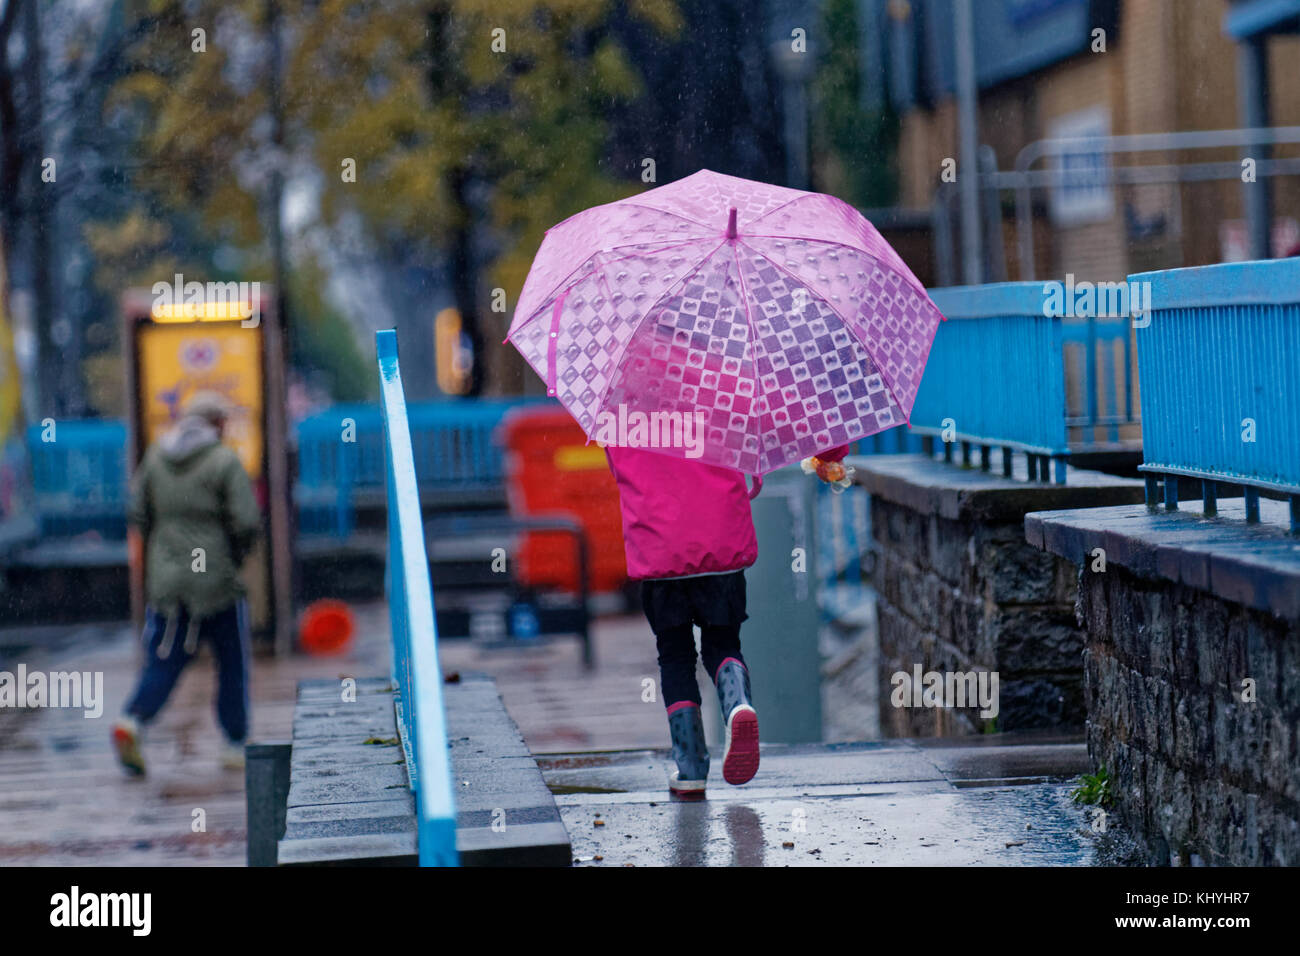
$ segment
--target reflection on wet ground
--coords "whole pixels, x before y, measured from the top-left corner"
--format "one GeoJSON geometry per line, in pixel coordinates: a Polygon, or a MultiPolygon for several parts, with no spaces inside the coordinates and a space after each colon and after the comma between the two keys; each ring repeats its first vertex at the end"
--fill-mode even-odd
{"type": "Polygon", "coordinates": [[[579,865],[692,866],[931,865],[1096,865],[1108,862],[1094,833],[1092,812],[1071,802],[1071,781],[1087,763],[1082,743],[1057,739],[1042,744],[1027,740],[1001,745],[898,741],[830,746],[764,746],[762,771],[752,783],[736,789],[712,778],[707,801],[672,802],[665,789],[667,754],[658,750],[539,758],[572,839],[575,860],[579,865]]]}

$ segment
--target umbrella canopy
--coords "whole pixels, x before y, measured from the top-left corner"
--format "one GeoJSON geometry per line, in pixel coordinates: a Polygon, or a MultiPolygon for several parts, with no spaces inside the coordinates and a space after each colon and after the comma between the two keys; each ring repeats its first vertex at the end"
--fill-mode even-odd
{"type": "Polygon", "coordinates": [[[507,336],[590,437],[608,443],[631,444],[759,475],[907,421],[941,314],[903,261],[865,218],[838,198],[702,171],[675,182],[577,214],[547,232],[530,270],[507,336]]]}

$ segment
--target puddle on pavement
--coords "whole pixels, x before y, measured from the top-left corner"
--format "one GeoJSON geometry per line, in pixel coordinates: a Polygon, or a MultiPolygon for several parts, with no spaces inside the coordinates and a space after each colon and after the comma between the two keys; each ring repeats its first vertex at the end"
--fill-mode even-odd
{"type": "Polygon", "coordinates": [[[819,798],[795,795],[754,801],[739,799],[682,803],[571,805],[560,807],[578,865],[731,866],[844,865],[1113,865],[1114,855],[1100,853],[1084,812],[1071,802],[1066,785],[1040,783],[1000,788],[971,788],[929,793],[819,798]]]}

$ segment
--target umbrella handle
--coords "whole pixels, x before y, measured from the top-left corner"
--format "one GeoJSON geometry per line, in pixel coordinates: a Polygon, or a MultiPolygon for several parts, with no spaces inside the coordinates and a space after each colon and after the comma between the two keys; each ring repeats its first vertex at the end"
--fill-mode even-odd
{"type": "Polygon", "coordinates": [[[763,485],[763,481],[761,475],[754,475],[752,476],[753,483],[748,496],[751,501],[760,493],[763,485]]]}

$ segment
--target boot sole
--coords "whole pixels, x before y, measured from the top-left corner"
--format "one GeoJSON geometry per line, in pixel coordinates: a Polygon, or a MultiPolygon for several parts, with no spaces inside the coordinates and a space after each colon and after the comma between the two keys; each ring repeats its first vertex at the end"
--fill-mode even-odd
{"type": "Polygon", "coordinates": [[[141,776],[145,775],[145,768],[137,737],[129,731],[120,727],[114,727],[112,737],[119,761],[124,768],[132,775],[141,776]]]}
{"type": "Polygon", "coordinates": [[[759,733],[756,713],[750,706],[741,704],[734,709],[728,721],[723,766],[723,778],[728,784],[739,785],[746,783],[754,777],[759,767],[759,733]]]}
{"type": "Polygon", "coordinates": [[[693,802],[707,800],[705,789],[691,790],[683,790],[670,786],[669,790],[671,799],[675,801],[693,802]]]}

